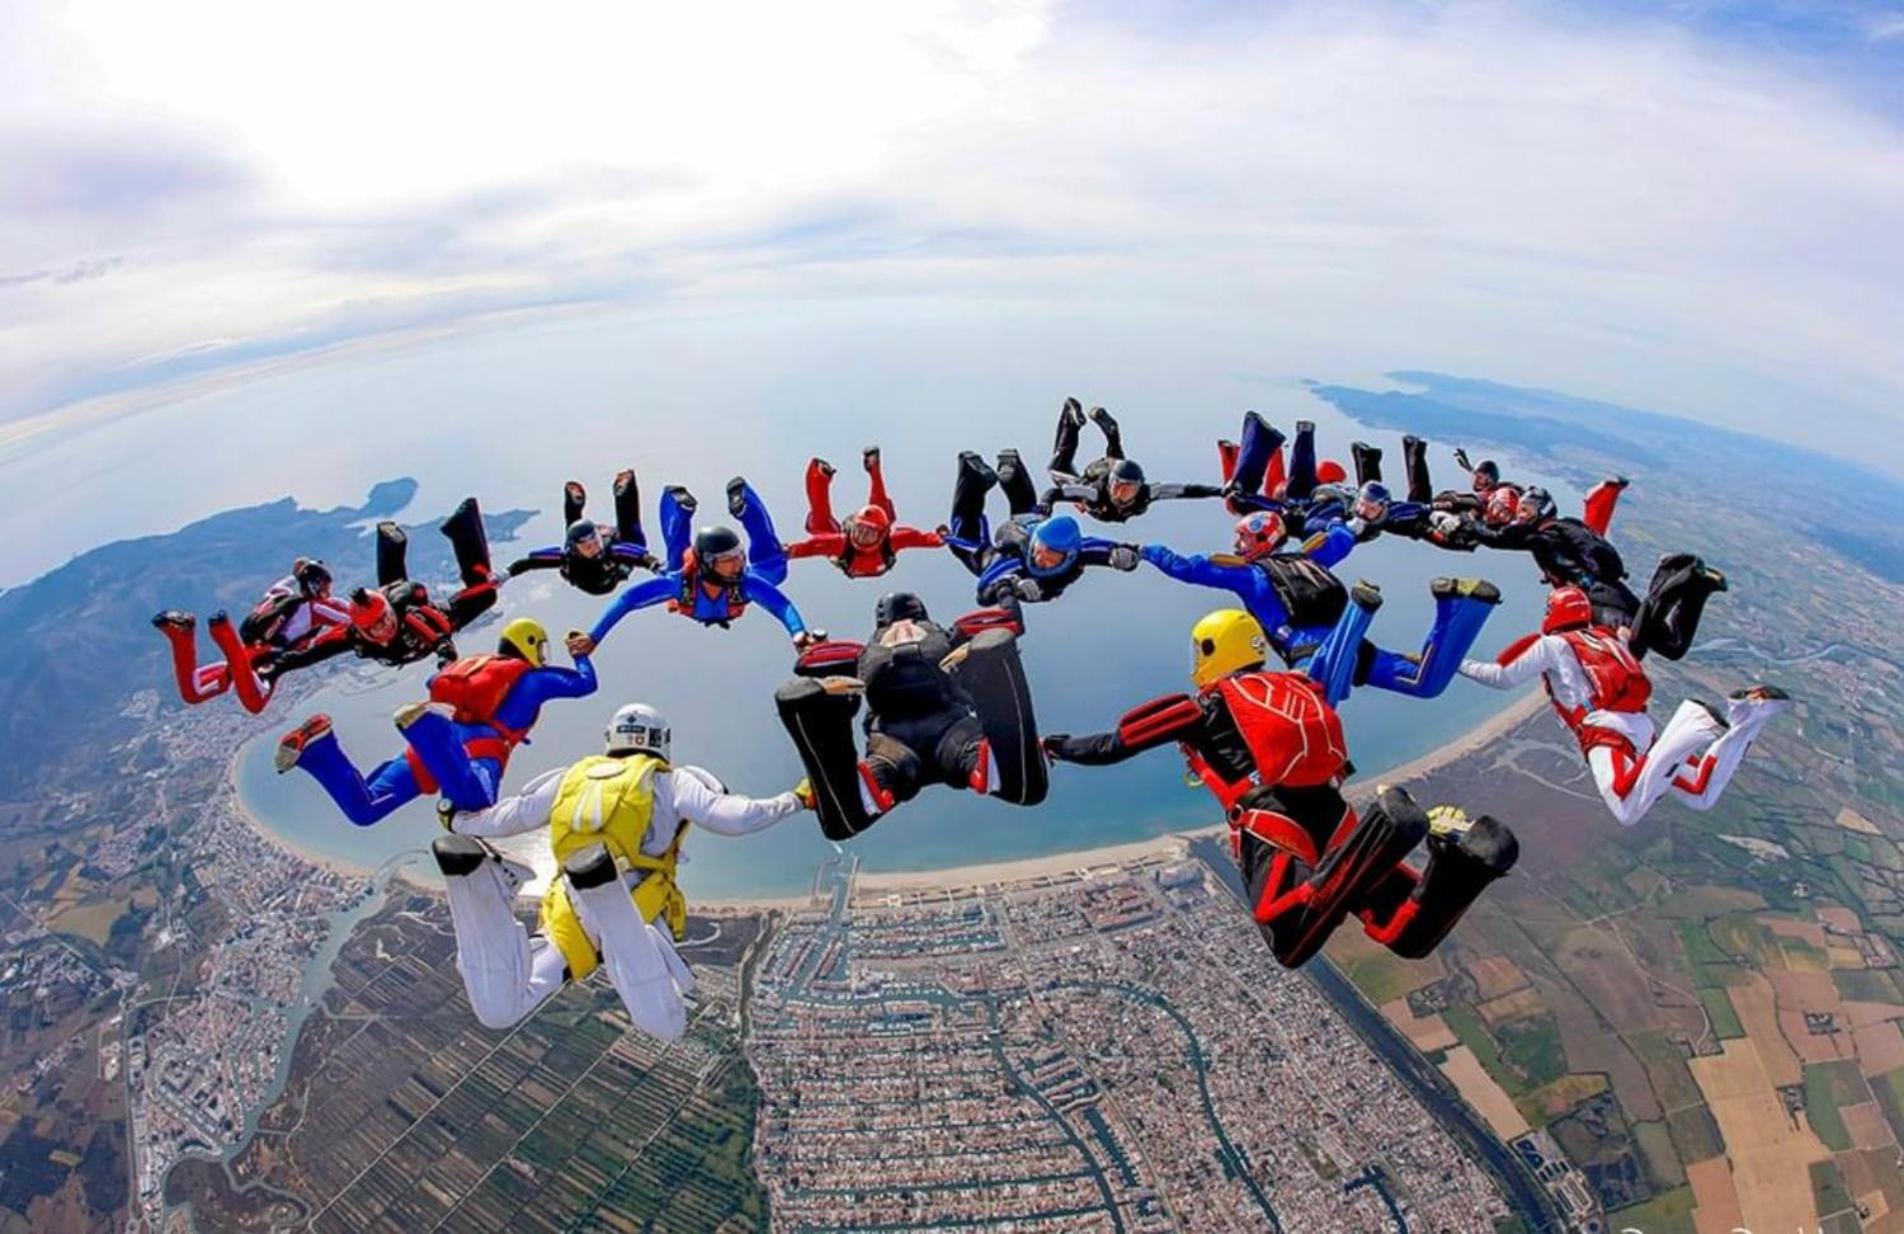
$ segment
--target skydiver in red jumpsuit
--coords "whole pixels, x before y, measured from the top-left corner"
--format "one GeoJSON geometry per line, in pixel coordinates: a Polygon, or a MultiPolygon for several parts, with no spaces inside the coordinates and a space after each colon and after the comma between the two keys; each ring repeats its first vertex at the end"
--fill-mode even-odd
{"type": "Polygon", "coordinates": [[[807,538],[784,547],[788,558],[825,557],[851,579],[883,575],[893,567],[898,553],[910,549],[943,547],[943,533],[896,524],[896,509],[885,487],[879,447],[873,446],[863,450],[863,464],[870,478],[868,503],[842,520],[833,514],[830,491],[836,468],[818,456],[809,461],[805,480],[809,506],[805,527],[807,538]]]}
{"type": "Polygon", "coordinates": [[[1359,917],[1370,937],[1406,958],[1421,958],[1434,949],[1486,886],[1512,868],[1519,848],[1510,830],[1486,815],[1469,823],[1452,811],[1433,821],[1402,789],[1381,788],[1374,803],[1360,815],[1343,797],[1340,787],[1351,771],[1340,721],[1315,681],[1303,673],[1266,670],[1268,644],[1257,621],[1240,610],[1217,610],[1193,628],[1195,695],[1177,693],[1129,711],[1114,731],[1085,736],[1050,734],[1042,744],[1052,761],[1109,765],[1170,742],[1178,743],[1195,778],[1217,797],[1229,820],[1232,851],[1247,887],[1253,917],[1280,963],[1295,968],[1310,959],[1349,914],[1359,917]],[[1428,865],[1418,872],[1403,860],[1426,838],[1428,865]]]}

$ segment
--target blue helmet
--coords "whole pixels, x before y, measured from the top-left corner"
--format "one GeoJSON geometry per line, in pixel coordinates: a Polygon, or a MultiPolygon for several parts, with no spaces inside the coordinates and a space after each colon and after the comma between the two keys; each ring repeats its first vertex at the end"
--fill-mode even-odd
{"type": "Polygon", "coordinates": [[[1076,520],[1068,515],[1059,515],[1040,522],[1033,528],[1025,554],[1026,568],[1034,576],[1048,576],[1062,572],[1073,564],[1082,545],[1082,534],[1076,520]],[[1058,554],[1060,559],[1040,564],[1038,558],[1044,554],[1058,554]]]}
{"type": "Polygon", "coordinates": [[[1386,519],[1392,500],[1392,494],[1388,487],[1380,481],[1371,480],[1362,485],[1353,503],[1352,514],[1370,524],[1379,524],[1386,519]]]}

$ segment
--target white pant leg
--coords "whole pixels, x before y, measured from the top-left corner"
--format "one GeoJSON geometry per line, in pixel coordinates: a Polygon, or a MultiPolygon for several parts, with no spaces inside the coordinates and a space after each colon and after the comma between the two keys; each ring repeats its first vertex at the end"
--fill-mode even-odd
{"type": "Polygon", "coordinates": [[[512,912],[514,886],[504,877],[499,862],[487,861],[476,871],[466,876],[444,877],[457,945],[457,965],[464,979],[471,1006],[479,1022],[493,1030],[514,1026],[563,985],[565,964],[559,949],[541,937],[533,937],[512,912]]]}
{"type": "Polygon", "coordinates": [[[1671,787],[1673,779],[1683,763],[1721,733],[1719,722],[1700,705],[1686,700],[1680,706],[1649,747],[1634,753],[1641,765],[1623,793],[1619,790],[1620,770],[1632,771],[1630,766],[1624,767],[1624,751],[1614,747],[1597,746],[1588,751],[1587,762],[1606,805],[1621,826],[1634,826],[1671,787]]]}
{"type": "Polygon", "coordinates": [[[667,1040],[678,1040],[686,1030],[686,1007],[668,958],[674,953],[660,931],[642,919],[625,884],[617,880],[586,890],[577,890],[571,881],[569,893],[586,928],[599,941],[605,969],[636,1027],[667,1040]]]}
{"type": "Polygon", "coordinates": [[[1682,766],[1672,785],[1673,796],[1691,809],[1705,811],[1715,805],[1741,763],[1746,753],[1767,722],[1788,705],[1784,700],[1768,700],[1746,707],[1733,706],[1733,725],[1701,754],[1693,757],[1682,766]],[[1688,785],[1699,785],[1696,792],[1688,785]]]}

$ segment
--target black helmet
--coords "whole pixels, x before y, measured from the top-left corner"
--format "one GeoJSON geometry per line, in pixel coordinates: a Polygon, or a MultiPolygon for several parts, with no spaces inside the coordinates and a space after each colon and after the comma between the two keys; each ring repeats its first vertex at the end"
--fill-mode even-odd
{"type": "Polygon", "coordinates": [[[1119,459],[1112,462],[1107,479],[1111,484],[1143,484],[1146,478],[1145,472],[1139,463],[1130,459],[1119,459]]]}
{"type": "Polygon", "coordinates": [[[599,548],[601,544],[601,534],[599,525],[589,519],[580,519],[569,525],[565,537],[565,548],[573,550],[583,543],[593,543],[599,548]]]}
{"type": "Polygon", "coordinates": [[[1529,486],[1521,493],[1519,512],[1523,521],[1546,519],[1554,516],[1557,510],[1556,502],[1546,489],[1535,486],[1529,486]]]}
{"type": "Polygon", "coordinates": [[[740,547],[739,535],[729,527],[716,525],[704,527],[698,530],[694,538],[693,547],[697,557],[706,558],[720,555],[731,552],[740,547]]]}
{"type": "Polygon", "coordinates": [[[301,591],[307,596],[315,596],[321,588],[330,584],[333,580],[330,572],[321,560],[300,557],[294,562],[293,575],[301,591]]]}
{"type": "Polygon", "coordinates": [[[693,548],[698,570],[703,574],[730,582],[738,581],[745,570],[745,557],[739,535],[729,527],[716,525],[701,528],[695,534],[693,548]]]}
{"type": "Polygon", "coordinates": [[[883,629],[900,620],[924,621],[929,619],[928,612],[923,600],[913,592],[891,592],[878,599],[875,610],[875,625],[877,629],[883,629]]]}
{"type": "Polygon", "coordinates": [[[1474,468],[1473,475],[1477,490],[1484,484],[1490,488],[1498,484],[1500,480],[1500,470],[1498,464],[1492,460],[1483,460],[1474,468]]]}

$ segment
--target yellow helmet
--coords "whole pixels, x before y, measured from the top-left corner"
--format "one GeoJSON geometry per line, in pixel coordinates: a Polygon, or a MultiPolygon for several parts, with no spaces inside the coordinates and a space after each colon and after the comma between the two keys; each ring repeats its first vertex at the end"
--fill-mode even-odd
{"type": "Polygon", "coordinates": [[[1192,628],[1193,656],[1192,681],[1201,689],[1240,670],[1262,666],[1267,660],[1268,646],[1264,631],[1256,619],[1242,609],[1222,609],[1206,614],[1192,628]]]}
{"type": "Polygon", "coordinates": [[[540,667],[546,663],[548,638],[546,630],[540,622],[530,618],[516,618],[507,623],[501,633],[498,644],[499,652],[516,654],[533,666],[540,667]]]}

